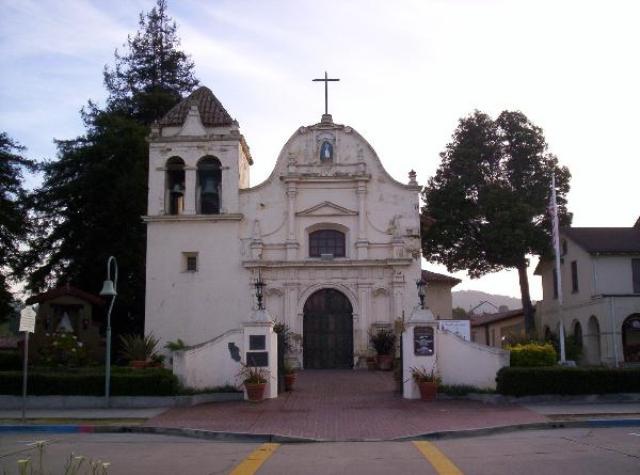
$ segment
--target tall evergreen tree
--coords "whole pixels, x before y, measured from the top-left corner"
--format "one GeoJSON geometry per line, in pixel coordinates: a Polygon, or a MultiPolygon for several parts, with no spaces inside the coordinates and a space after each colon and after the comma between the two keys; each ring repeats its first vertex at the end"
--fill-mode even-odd
{"type": "Polygon", "coordinates": [[[124,55],[115,50],[115,68],[105,66],[104,80],[109,96],[107,102],[108,110],[120,111],[142,123],[149,124],[164,114],[181,99],[182,94],[190,92],[199,84],[193,73],[194,64],[186,54],[180,50],[180,42],[176,33],[177,29],[176,23],[167,15],[166,0],[157,0],[156,6],[146,14],[140,14],[138,31],[134,37],[128,36],[124,55]]]}
{"type": "Polygon", "coordinates": [[[534,321],[527,274],[528,256],[533,254],[544,255],[550,253],[551,231],[548,211],[551,177],[555,172],[561,224],[569,224],[571,217],[566,208],[570,174],[566,167],[560,167],[556,157],[549,153],[542,130],[534,125],[520,112],[503,111],[496,120],[476,110],[472,115],[460,120],[451,142],[441,154],[442,163],[423,191],[425,205],[422,209],[422,247],[425,258],[445,264],[450,271],[466,270],[472,278],[504,269],[516,269],[518,273],[526,330],[530,336],[534,331],[534,321]]]}
{"type": "Polygon", "coordinates": [[[142,332],[144,312],[146,229],[141,217],[146,213],[148,147],[146,141],[150,124],[163,115],[185,95],[199,85],[193,74],[194,65],[186,54],[179,50],[175,23],[167,16],[165,0],[158,0],[156,6],[149,12],[140,16],[139,30],[133,38],[129,37],[122,56],[116,51],[114,68],[105,67],[104,80],[108,95],[105,108],[101,109],[92,102],[82,111],[87,133],[74,139],[57,141],[58,158],[43,165],[44,183],[35,193],[35,221],[37,228],[24,262],[32,290],[67,282],[89,291],[99,291],[106,272],[106,262],[109,255],[116,256],[119,267],[118,297],[113,312],[113,331],[142,332]]]}
{"type": "Polygon", "coordinates": [[[23,170],[35,170],[35,163],[21,155],[25,148],[14,141],[4,132],[0,132],[0,321],[5,320],[13,311],[12,304],[14,299],[9,287],[14,272],[19,266],[19,247],[21,242],[26,239],[30,226],[27,214],[28,204],[28,194],[23,185],[23,170]]]}

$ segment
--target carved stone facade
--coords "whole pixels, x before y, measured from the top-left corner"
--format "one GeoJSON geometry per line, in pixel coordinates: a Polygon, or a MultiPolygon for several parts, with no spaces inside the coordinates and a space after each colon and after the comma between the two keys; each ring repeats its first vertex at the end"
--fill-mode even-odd
{"type": "Polygon", "coordinates": [[[249,168],[253,160],[235,121],[224,120],[219,124],[205,125],[198,116],[199,108],[219,103],[208,89],[184,100],[190,102],[183,124],[169,121],[154,128],[150,137],[148,236],[146,313],[146,332],[152,332],[163,341],[181,339],[190,345],[201,343],[240,326],[255,306],[254,284],[259,272],[266,284],[265,303],[271,315],[285,323],[298,335],[304,335],[303,315],[305,303],[314,292],[324,289],[336,289],[348,298],[353,310],[353,344],[354,360],[368,349],[368,331],[374,325],[391,325],[395,320],[408,315],[417,303],[416,282],[420,277],[419,200],[420,187],[413,172],[407,185],[396,181],[386,172],[372,147],[351,127],[333,123],[330,119],[308,127],[300,127],[285,144],[269,177],[257,186],[249,187],[249,168]],[[215,157],[221,165],[219,214],[198,214],[195,204],[205,185],[199,184],[198,163],[203,156],[215,157]],[[166,160],[179,156],[185,163],[184,210],[178,214],[167,214],[166,160]],[[344,258],[333,252],[322,252],[319,257],[310,257],[310,238],[316,231],[337,231],[331,235],[344,240],[344,258]],[[185,256],[198,259],[196,269],[186,267],[185,256]]]}

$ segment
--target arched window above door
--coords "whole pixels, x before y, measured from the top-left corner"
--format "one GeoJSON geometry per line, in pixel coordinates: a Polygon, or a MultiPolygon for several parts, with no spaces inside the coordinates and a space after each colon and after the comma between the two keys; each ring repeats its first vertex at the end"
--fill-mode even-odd
{"type": "Polygon", "coordinates": [[[197,167],[196,200],[197,214],[219,214],[221,207],[221,165],[218,159],[210,156],[206,156],[199,161],[197,167]]]}
{"type": "Polygon", "coordinates": [[[332,229],[322,229],[309,233],[309,257],[321,257],[324,255],[329,255],[335,257],[345,257],[345,234],[340,231],[332,229]]]}
{"type": "Polygon", "coordinates": [[[165,190],[165,213],[172,215],[178,215],[184,212],[185,175],[184,161],[179,157],[172,157],[167,160],[166,165],[165,190]]]}

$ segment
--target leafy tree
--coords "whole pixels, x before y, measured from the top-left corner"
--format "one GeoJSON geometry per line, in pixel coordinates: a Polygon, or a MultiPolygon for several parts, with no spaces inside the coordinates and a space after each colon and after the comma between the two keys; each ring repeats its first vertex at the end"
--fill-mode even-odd
{"type": "Polygon", "coordinates": [[[151,123],[163,115],[199,83],[193,76],[193,63],[179,48],[175,23],[166,15],[166,0],[158,0],[156,6],[149,12],[140,16],[140,29],[133,38],[128,37],[125,54],[115,53],[115,68],[105,67],[104,80],[108,95],[105,108],[101,109],[92,101],[82,112],[86,133],[74,139],[57,141],[59,159],[43,164],[44,182],[34,195],[36,228],[23,264],[24,271],[29,273],[30,289],[35,290],[65,282],[93,292],[100,289],[106,273],[106,262],[109,255],[116,256],[119,267],[118,297],[114,307],[112,320],[115,333],[141,332],[143,328],[145,280],[146,228],[141,218],[146,212],[148,147],[146,141],[151,123]]]}
{"type": "Polygon", "coordinates": [[[452,309],[452,316],[454,319],[458,319],[463,320],[469,319],[469,316],[464,308],[458,307],[456,307],[452,309]]]}
{"type": "Polygon", "coordinates": [[[19,266],[19,245],[26,237],[30,227],[27,214],[28,204],[28,194],[23,185],[23,170],[35,171],[35,163],[19,154],[24,151],[24,147],[15,142],[5,132],[0,132],[0,273],[0,322],[4,320],[15,311],[12,306],[14,300],[9,286],[14,270],[19,266]]]}
{"type": "Polygon", "coordinates": [[[488,273],[506,269],[517,269],[527,333],[531,335],[534,331],[533,308],[531,303],[527,273],[529,254],[545,255],[551,252],[550,217],[548,213],[551,177],[555,172],[560,222],[569,225],[571,217],[566,208],[566,195],[569,190],[570,173],[566,167],[560,167],[556,157],[549,153],[542,130],[532,124],[522,112],[503,111],[496,120],[481,112],[476,112],[460,120],[451,142],[441,154],[441,164],[423,191],[425,205],[422,209],[422,247],[425,258],[445,264],[449,271],[467,270],[470,277],[476,278],[488,273]]]}

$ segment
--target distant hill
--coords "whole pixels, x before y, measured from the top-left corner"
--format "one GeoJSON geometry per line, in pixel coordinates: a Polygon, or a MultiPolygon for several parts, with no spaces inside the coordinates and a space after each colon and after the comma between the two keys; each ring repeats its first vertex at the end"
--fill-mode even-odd
{"type": "MultiPolygon", "coordinates": [[[[480,291],[470,290],[452,291],[453,307],[460,307],[467,311],[481,304],[481,302],[489,302],[497,307],[503,306],[507,306],[509,310],[514,310],[522,307],[521,299],[507,296],[492,294],[480,291]]],[[[475,313],[494,313],[498,311],[491,305],[486,303],[476,308],[475,313]]]]}

